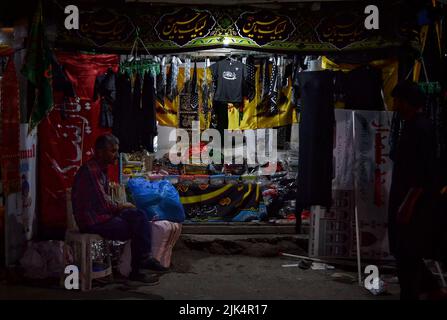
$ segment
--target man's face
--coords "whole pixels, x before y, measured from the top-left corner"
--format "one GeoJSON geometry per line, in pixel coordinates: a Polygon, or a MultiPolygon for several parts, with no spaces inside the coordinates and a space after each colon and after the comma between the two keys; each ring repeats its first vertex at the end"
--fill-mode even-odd
{"type": "Polygon", "coordinates": [[[99,160],[105,164],[109,165],[113,165],[117,163],[118,159],[118,154],[119,146],[116,144],[109,144],[106,149],[97,151],[97,156],[99,160]]]}

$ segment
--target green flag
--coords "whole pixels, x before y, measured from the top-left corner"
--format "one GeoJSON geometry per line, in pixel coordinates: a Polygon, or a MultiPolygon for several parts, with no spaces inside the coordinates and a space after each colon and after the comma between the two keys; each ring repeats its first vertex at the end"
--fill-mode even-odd
{"type": "Polygon", "coordinates": [[[29,124],[29,131],[35,128],[47,115],[51,111],[53,107],[52,74],[52,54],[47,41],[45,33],[45,27],[43,22],[42,7],[41,1],[39,1],[37,9],[33,19],[28,40],[28,46],[24,65],[21,71],[24,76],[32,83],[35,89],[35,100],[32,109],[29,124]]]}

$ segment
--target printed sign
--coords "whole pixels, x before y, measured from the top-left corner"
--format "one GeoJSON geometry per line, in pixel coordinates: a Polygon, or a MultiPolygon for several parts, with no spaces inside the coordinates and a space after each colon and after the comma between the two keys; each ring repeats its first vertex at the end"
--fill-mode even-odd
{"type": "Polygon", "coordinates": [[[175,13],[163,15],[155,27],[158,37],[163,41],[171,41],[179,46],[183,46],[198,38],[203,38],[209,35],[209,34],[216,23],[216,21],[209,11],[205,10],[198,10],[187,7],[185,7],[175,13]]]}
{"type": "Polygon", "coordinates": [[[343,11],[323,18],[320,23],[315,29],[320,41],[324,43],[328,43],[338,49],[342,49],[354,43],[360,42],[368,38],[372,32],[367,30],[362,23],[365,17],[361,15],[361,12],[343,11]]]}
{"type": "Polygon", "coordinates": [[[356,205],[358,214],[361,245],[361,254],[362,258],[374,259],[379,260],[390,258],[388,243],[388,201],[392,175],[392,162],[389,157],[389,152],[390,148],[389,144],[390,126],[392,116],[392,112],[362,111],[355,111],[354,116],[354,122],[355,138],[354,142],[355,150],[355,171],[356,205]]]}
{"type": "Polygon", "coordinates": [[[295,30],[295,27],[290,18],[286,16],[273,14],[269,12],[263,11],[261,12],[246,12],[242,14],[236,22],[236,26],[241,37],[251,39],[259,45],[262,46],[274,41],[286,41],[295,30]]]}
{"type": "Polygon", "coordinates": [[[80,37],[86,39],[98,47],[100,47],[111,42],[123,42],[130,38],[130,36],[134,33],[135,29],[127,16],[119,14],[109,9],[102,9],[98,11],[82,13],[82,17],[80,20],[81,24],[79,30],[75,31],[76,30],[70,31],[78,33],[80,37]]]}

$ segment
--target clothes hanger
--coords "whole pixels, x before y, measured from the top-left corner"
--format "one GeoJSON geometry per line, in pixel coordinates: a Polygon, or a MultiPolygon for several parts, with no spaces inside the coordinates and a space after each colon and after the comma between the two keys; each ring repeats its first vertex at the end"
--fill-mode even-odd
{"type": "Polygon", "coordinates": [[[131,74],[137,73],[137,72],[143,75],[147,72],[151,72],[157,74],[159,73],[160,67],[159,63],[152,56],[142,40],[139,35],[139,27],[137,27],[135,31],[136,35],[132,47],[131,51],[126,60],[120,63],[120,70],[123,72],[127,72],[131,74]],[[138,52],[139,44],[143,47],[145,54],[139,56],[138,52]]]}

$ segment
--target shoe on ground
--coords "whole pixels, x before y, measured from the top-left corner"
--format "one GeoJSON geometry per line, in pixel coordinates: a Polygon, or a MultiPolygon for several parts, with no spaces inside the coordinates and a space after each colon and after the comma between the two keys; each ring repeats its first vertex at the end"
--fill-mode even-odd
{"type": "Polygon", "coordinates": [[[148,270],[157,272],[158,273],[165,273],[169,271],[169,269],[161,265],[159,261],[152,257],[145,259],[141,262],[140,268],[148,270]]]}
{"type": "Polygon", "coordinates": [[[155,285],[159,284],[159,280],[158,277],[154,276],[154,275],[142,273],[138,272],[139,273],[130,273],[128,280],[134,282],[140,282],[145,284],[146,285],[155,285]]]}

